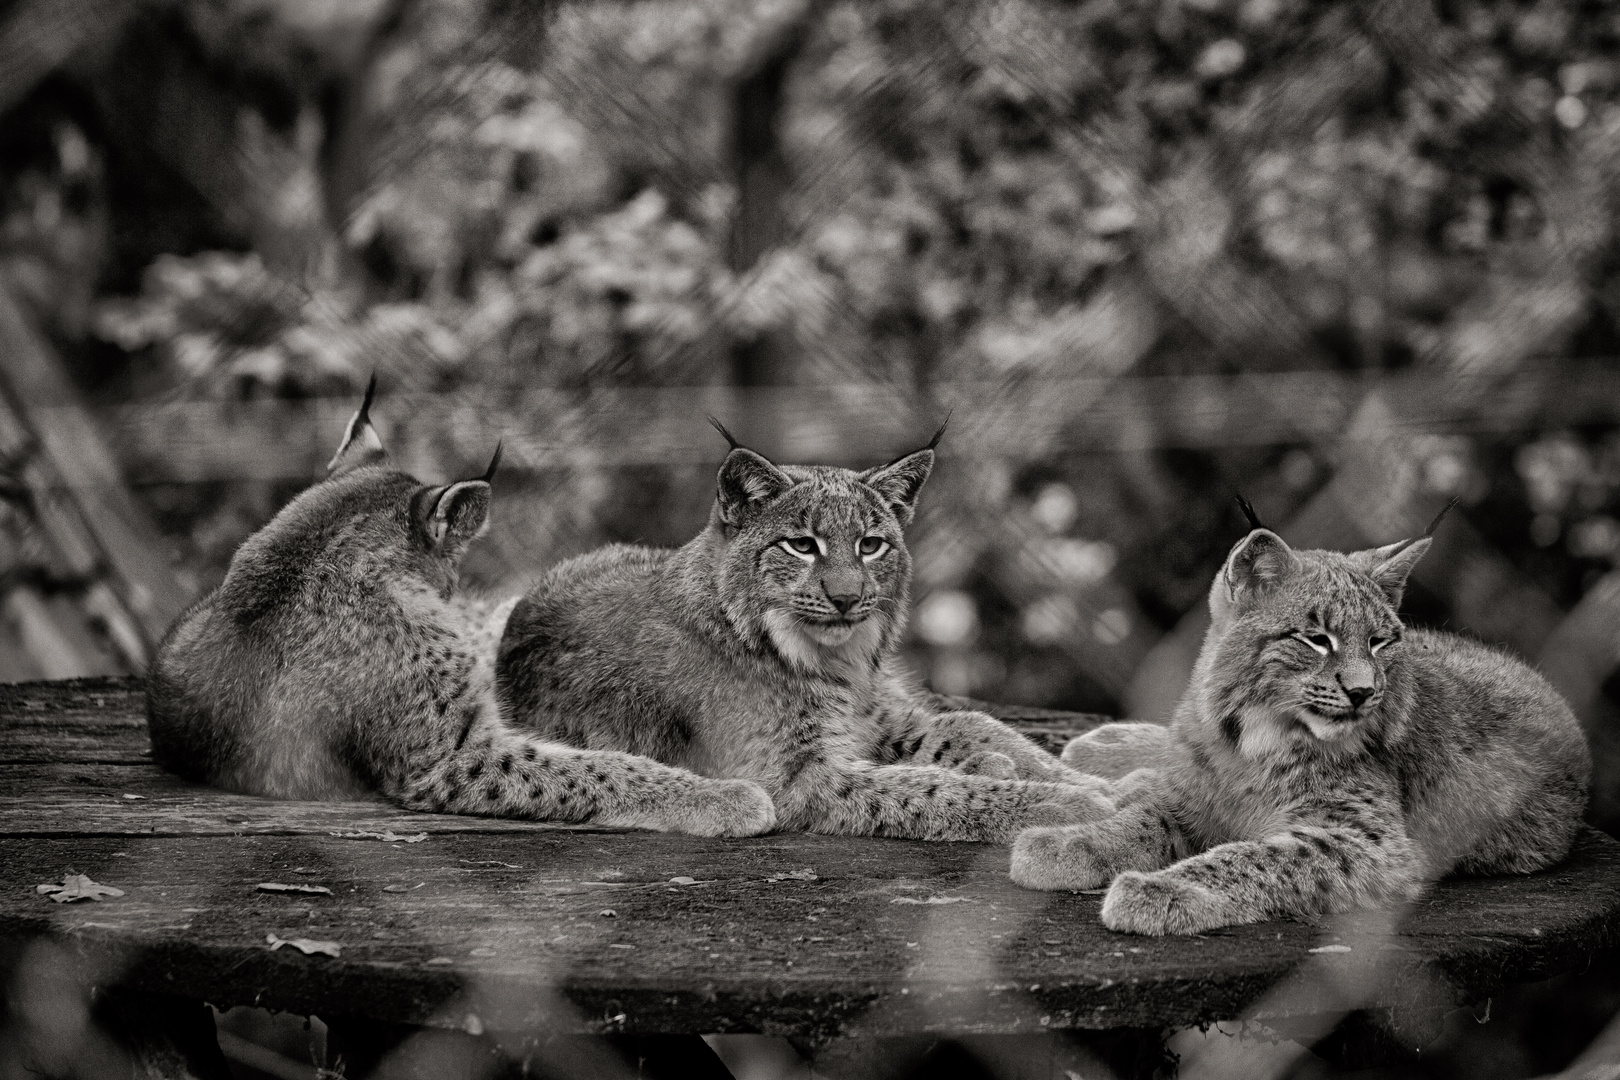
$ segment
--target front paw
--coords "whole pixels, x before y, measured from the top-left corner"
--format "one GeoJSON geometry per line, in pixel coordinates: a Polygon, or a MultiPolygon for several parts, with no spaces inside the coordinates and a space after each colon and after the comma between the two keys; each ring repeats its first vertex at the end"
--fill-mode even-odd
{"type": "Polygon", "coordinates": [[[1061,784],[1034,784],[1048,793],[1038,802],[1028,807],[1023,815],[1020,828],[1078,825],[1099,821],[1114,814],[1118,808],[1104,787],[1089,787],[1061,784]]]}
{"type": "Polygon", "coordinates": [[[1102,725],[1068,742],[1061,753],[1061,762],[1072,770],[1112,779],[1118,779],[1139,768],[1155,766],[1167,751],[1169,744],[1169,730],[1165,725],[1137,722],[1116,722],[1102,725]]]}
{"type": "Polygon", "coordinates": [[[673,830],[701,836],[755,836],[771,831],[776,825],[776,809],[770,797],[757,783],[745,780],[707,780],[692,795],[688,813],[673,830]]]}
{"type": "Polygon", "coordinates": [[[1012,848],[1010,878],[1024,888],[1047,890],[1096,888],[1106,883],[1108,871],[1094,848],[1092,830],[1085,826],[1051,828],[1033,828],[1025,830],[1016,837],[1012,848]]]}
{"type": "Polygon", "coordinates": [[[1116,876],[1105,896],[1101,911],[1102,923],[1114,931],[1159,936],[1170,934],[1192,934],[1241,921],[1230,917],[1224,898],[1218,893],[1166,872],[1145,873],[1138,871],[1125,871],[1116,876]]]}

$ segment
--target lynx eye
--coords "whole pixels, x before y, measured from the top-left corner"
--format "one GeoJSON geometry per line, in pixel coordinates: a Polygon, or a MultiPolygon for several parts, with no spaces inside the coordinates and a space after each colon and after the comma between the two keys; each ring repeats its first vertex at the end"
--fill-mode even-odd
{"type": "Polygon", "coordinates": [[[1399,635],[1384,636],[1374,635],[1369,638],[1369,648],[1372,653],[1376,655],[1383,648],[1399,640],[1399,635]]]}
{"type": "Polygon", "coordinates": [[[812,557],[818,554],[820,549],[818,541],[813,537],[794,537],[782,539],[779,544],[786,550],[802,558],[808,556],[812,557]]]}
{"type": "Polygon", "coordinates": [[[1295,633],[1295,637],[1304,642],[1321,655],[1327,656],[1336,649],[1337,643],[1332,635],[1318,631],[1299,631],[1295,633]]]}
{"type": "Polygon", "coordinates": [[[879,536],[865,536],[857,544],[857,553],[864,559],[870,560],[884,553],[889,547],[888,542],[879,536]]]}

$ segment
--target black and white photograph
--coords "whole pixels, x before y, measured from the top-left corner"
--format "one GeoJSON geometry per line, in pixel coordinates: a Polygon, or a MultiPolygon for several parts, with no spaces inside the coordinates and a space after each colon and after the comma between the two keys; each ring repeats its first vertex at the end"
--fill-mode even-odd
{"type": "Polygon", "coordinates": [[[0,1080],[1620,1080],[1620,5],[1607,0],[0,0],[0,1080]]]}

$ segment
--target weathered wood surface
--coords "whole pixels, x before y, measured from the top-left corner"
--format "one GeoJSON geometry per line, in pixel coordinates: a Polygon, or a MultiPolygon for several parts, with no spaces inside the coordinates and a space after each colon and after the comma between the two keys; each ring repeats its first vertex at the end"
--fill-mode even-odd
{"type": "Polygon", "coordinates": [[[1219,1017],[1331,1014],[1355,1006],[1434,1010],[1490,992],[1498,985],[1578,967],[1620,938],[1620,844],[1588,832],[1564,867],[1531,877],[1448,882],[1407,914],[1397,934],[1377,933],[1366,920],[1283,921],[1166,941],[1112,934],[1098,922],[1099,895],[1024,892],[1007,881],[1005,847],[794,835],[727,840],[397,812],[380,803],[301,804],[242,798],[191,786],[161,773],[146,759],[139,687],[131,681],[0,686],[0,861],[5,870],[0,936],[60,949],[105,984],[311,1013],[526,1033],[764,1032],[818,1037],[944,1032],[1013,1033],[1068,1027],[1176,1026],[1219,1017]],[[54,905],[33,890],[72,870],[125,891],[108,901],[54,905]],[[267,948],[269,935],[340,942],[340,959],[267,948]],[[333,831],[428,833],[416,844],[333,837],[333,831]],[[330,894],[261,893],[262,881],[324,886],[330,894]],[[1351,950],[1312,954],[1310,948],[1340,942],[1351,950]]]}

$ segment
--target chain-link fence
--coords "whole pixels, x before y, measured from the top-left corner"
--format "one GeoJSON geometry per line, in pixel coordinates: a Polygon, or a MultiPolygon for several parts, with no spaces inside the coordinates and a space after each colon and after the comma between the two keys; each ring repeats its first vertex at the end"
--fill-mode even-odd
{"type": "Polygon", "coordinates": [[[912,0],[665,0],[528,4],[470,0],[382,0],[352,5],[174,0],[16,0],[0,9],[0,593],[0,679],[139,670],[175,611],[218,580],[234,547],[319,471],[371,371],[384,387],[373,417],[399,462],[425,478],[470,474],[505,439],[493,530],[466,566],[472,586],[513,591],[556,560],[614,540],[680,544],[705,520],[721,451],[706,414],[776,460],[868,465],[920,444],[950,414],[941,460],[909,538],[917,563],[909,661],[937,691],[999,700],[1163,718],[1182,690],[1204,625],[1203,591],[1242,525],[1232,497],[1242,491],[1291,543],[1346,549],[1411,536],[1453,495],[1460,498],[1407,599],[1413,620],[1474,633],[1533,659],[1575,705],[1599,755],[1595,821],[1620,822],[1620,347],[1615,199],[1620,140],[1620,10],[1574,0],[1429,2],[912,0]]]}

